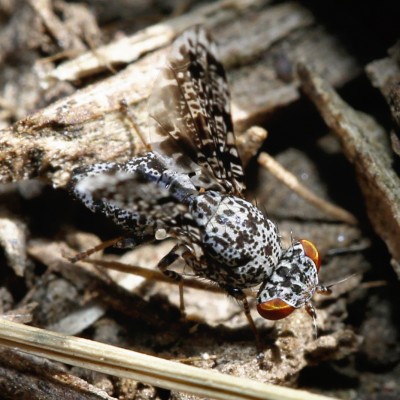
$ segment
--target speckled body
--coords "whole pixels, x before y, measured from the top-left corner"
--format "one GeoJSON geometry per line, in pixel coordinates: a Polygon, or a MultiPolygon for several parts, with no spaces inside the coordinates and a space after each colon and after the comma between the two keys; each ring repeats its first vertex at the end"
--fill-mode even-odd
{"type": "MultiPolygon", "coordinates": [[[[99,211],[111,218],[118,224],[138,235],[144,232],[154,234],[158,229],[166,228],[171,235],[175,229],[168,229],[167,224],[162,224],[162,219],[147,216],[141,211],[135,211],[141,200],[133,200],[130,208],[123,205],[134,193],[118,190],[115,186],[117,181],[120,188],[123,181],[125,188],[131,188],[127,184],[133,176],[142,175],[147,182],[152,182],[159,192],[166,192],[188,208],[187,220],[191,220],[200,231],[199,244],[203,251],[204,263],[191,263],[196,274],[222,284],[242,288],[258,285],[271,275],[280,258],[282,251],[276,225],[269,220],[253,205],[244,199],[231,195],[225,195],[213,190],[199,194],[188,175],[171,170],[166,159],[157,153],[153,152],[132,160],[126,164],[107,163],[97,164],[89,169],[86,166],[82,172],[76,171],[73,180],[75,182],[74,193],[93,212],[99,211]],[[95,197],[106,196],[111,192],[116,193],[113,197],[113,201],[95,201],[95,197]]],[[[135,188],[136,195],[144,196],[135,188]]]]}
{"type": "MultiPolygon", "coordinates": [[[[181,280],[181,276],[168,268],[180,255],[197,275],[215,282],[236,298],[245,302],[243,289],[261,284],[257,297],[258,304],[262,306],[275,299],[283,300],[285,304],[295,308],[307,305],[318,286],[317,266],[300,241],[294,240],[291,247],[283,250],[276,226],[253,205],[244,199],[243,193],[245,189],[243,168],[236,147],[230,110],[229,92],[224,70],[216,55],[217,49],[203,28],[196,26],[180,35],[173,44],[166,66],[162,69],[149,102],[153,124],[152,131],[151,151],[126,163],[101,163],[77,169],[71,180],[71,192],[93,211],[105,214],[126,230],[130,247],[168,237],[174,238],[178,244],[157,266],[172,279],[181,280]]],[[[246,315],[251,319],[247,304],[246,315]]]]}
{"type": "Polygon", "coordinates": [[[261,283],[266,277],[270,276],[280,257],[282,251],[276,225],[264,217],[258,209],[246,200],[230,195],[223,195],[214,191],[209,191],[194,198],[190,206],[190,211],[197,224],[203,228],[202,242],[207,261],[207,268],[204,270],[197,268],[195,272],[216,282],[222,282],[226,285],[242,288],[252,287],[261,283]]]}

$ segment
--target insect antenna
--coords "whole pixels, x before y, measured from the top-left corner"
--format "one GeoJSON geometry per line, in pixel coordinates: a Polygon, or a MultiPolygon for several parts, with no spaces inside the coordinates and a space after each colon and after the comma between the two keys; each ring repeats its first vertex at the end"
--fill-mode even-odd
{"type": "Polygon", "coordinates": [[[340,284],[355,276],[359,275],[357,272],[346,277],[334,282],[327,285],[321,285],[317,286],[316,291],[316,292],[320,294],[327,295],[331,294],[332,292],[331,288],[336,285],[340,284]]]}

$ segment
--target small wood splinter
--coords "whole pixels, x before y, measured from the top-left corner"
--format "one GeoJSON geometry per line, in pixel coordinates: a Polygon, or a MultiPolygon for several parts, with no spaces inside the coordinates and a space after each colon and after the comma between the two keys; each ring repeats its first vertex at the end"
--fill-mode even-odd
{"type": "Polygon", "coordinates": [[[329,215],[340,221],[342,221],[351,225],[356,225],[358,222],[354,215],[342,208],[332,204],[316,195],[306,187],[300,183],[296,176],[287,170],[272,157],[264,151],[259,156],[258,161],[260,165],[267,169],[279,180],[289,187],[289,188],[309,202],[329,215]]]}

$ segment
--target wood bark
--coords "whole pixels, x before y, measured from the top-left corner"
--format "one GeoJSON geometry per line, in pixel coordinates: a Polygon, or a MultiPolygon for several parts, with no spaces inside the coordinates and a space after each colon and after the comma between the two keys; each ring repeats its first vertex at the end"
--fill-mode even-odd
{"type": "Polygon", "coordinates": [[[235,1],[223,1],[202,7],[164,23],[150,27],[129,37],[82,55],[46,73],[42,78],[42,84],[51,87],[55,80],[75,80],[94,73],[112,65],[130,63],[127,67],[114,75],[79,90],[24,118],[8,129],[4,130],[0,137],[0,182],[8,182],[37,177],[41,177],[57,186],[63,185],[68,181],[72,169],[79,165],[110,160],[124,162],[144,149],[121,108],[121,100],[127,103],[138,128],[147,135],[148,110],[146,101],[159,67],[164,62],[166,50],[157,48],[167,45],[175,35],[185,28],[197,23],[205,23],[219,44],[222,61],[226,67],[231,88],[233,116],[237,131],[241,131],[264,118],[278,108],[290,104],[299,98],[298,82],[293,72],[293,67],[299,59],[309,60],[317,70],[333,85],[342,85],[354,77],[359,71],[357,63],[323,27],[317,24],[312,14],[297,3],[286,3],[275,5],[260,0],[247,2],[235,1]]]}

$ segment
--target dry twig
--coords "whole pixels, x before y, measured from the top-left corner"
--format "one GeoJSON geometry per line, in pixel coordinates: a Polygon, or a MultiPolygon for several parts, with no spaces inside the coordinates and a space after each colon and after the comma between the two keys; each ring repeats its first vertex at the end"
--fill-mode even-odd
{"type": "Polygon", "coordinates": [[[296,176],[295,176],[288,171],[268,154],[264,152],[260,154],[258,160],[259,164],[270,171],[274,176],[286,185],[292,190],[312,204],[336,219],[355,226],[358,222],[356,218],[350,213],[340,207],[334,205],[317,196],[303,185],[299,181],[296,176]]]}
{"type": "Polygon", "coordinates": [[[9,347],[14,347],[42,357],[120,377],[132,379],[160,387],[191,393],[210,398],[228,400],[254,400],[258,399],[285,400],[332,400],[332,398],[303,391],[258,382],[248,379],[234,377],[170,361],[124,349],[88,340],[64,335],[3,320],[0,320],[0,344],[9,347]]]}

